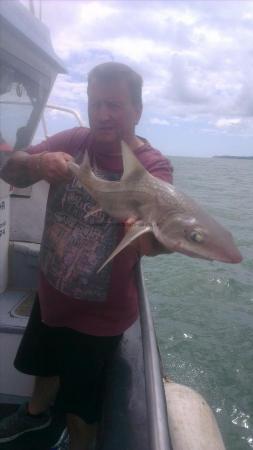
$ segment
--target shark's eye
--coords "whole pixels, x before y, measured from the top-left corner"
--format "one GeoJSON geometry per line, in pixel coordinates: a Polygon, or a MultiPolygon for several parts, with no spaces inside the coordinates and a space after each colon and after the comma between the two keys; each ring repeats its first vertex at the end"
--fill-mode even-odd
{"type": "Polygon", "coordinates": [[[192,231],[190,235],[191,240],[194,242],[198,243],[202,243],[204,240],[204,236],[202,232],[198,231],[192,231]]]}

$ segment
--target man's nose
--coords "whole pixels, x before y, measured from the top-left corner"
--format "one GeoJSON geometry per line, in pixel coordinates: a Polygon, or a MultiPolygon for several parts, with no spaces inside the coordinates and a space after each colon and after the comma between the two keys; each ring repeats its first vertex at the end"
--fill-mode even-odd
{"type": "Polygon", "coordinates": [[[100,121],[105,121],[111,118],[110,110],[106,104],[101,104],[98,110],[97,114],[100,121]]]}

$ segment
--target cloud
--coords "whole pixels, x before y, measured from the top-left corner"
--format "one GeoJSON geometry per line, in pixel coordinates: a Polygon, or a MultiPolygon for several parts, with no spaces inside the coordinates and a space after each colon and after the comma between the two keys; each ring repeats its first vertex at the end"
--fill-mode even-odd
{"type": "Polygon", "coordinates": [[[218,119],[216,123],[215,122],[216,127],[221,128],[226,128],[235,127],[241,124],[242,123],[242,119],[240,118],[222,118],[218,119]]]}
{"type": "Polygon", "coordinates": [[[79,82],[75,81],[69,76],[59,75],[57,81],[48,101],[50,103],[59,103],[66,106],[71,106],[76,104],[78,98],[82,97],[84,100],[85,96],[85,86],[84,82],[79,82]]]}
{"type": "Polygon", "coordinates": [[[187,67],[185,58],[175,55],[171,60],[171,75],[170,98],[177,102],[187,104],[199,104],[208,102],[208,96],[206,95],[205,84],[205,80],[201,79],[194,67],[194,60],[189,61],[188,57],[188,67],[187,67]]]}
{"type": "Polygon", "coordinates": [[[154,117],[150,119],[150,123],[154,125],[158,125],[167,126],[171,124],[170,121],[166,120],[167,119],[162,119],[155,117],[154,117]]]}
{"type": "Polygon", "coordinates": [[[235,109],[242,114],[243,117],[249,117],[253,118],[253,72],[251,76],[248,73],[243,82],[237,99],[235,103],[235,109]]]}
{"type": "Polygon", "coordinates": [[[125,62],[138,71],[144,77],[144,101],[148,120],[159,120],[161,125],[169,123],[168,118],[176,117],[183,122],[186,118],[203,123],[203,129],[207,129],[211,124],[216,131],[231,133],[239,126],[242,132],[248,133],[252,126],[251,118],[253,114],[253,75],[251,67],[253,67],[253,1],[220,1],[215,4],[211,1],[200,2],[186,1],[151,1],[146,2],[132,1],[59,1],[42,2],[42,14],[51,31],[55,49],[67,66],[69,73],[67,77],[59,78],[52,95],[52,100],[74,106],[75,102],[85,110],[85,84],[89,70],[96,64],[110,60],[125,62]]]}
{"type": "Polygon", "coordinates": [[[245,138],[253,136],[253,118],[247,118],[233,117],[235,118],[229,117],[219,118],[213,125],[215,129],[216,127],[216,131],[219,130],[223,133],[232,135],[237,136],[245,137],[245,138]]]}

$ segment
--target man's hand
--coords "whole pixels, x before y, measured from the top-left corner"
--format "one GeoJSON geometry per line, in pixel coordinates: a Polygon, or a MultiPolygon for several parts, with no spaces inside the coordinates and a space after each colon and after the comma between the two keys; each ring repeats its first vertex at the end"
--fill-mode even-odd
{"type": "Polygon", "coordinates": [[[51,183],[70,180],[73,175],[70,170],[67,163],[73,160],[72,156],[64,152],[48,152],[36,155],[33,155],[30,157],[35,159],[31,163],[35,165],[35,170],[37,169],[39,175],[43,179],[51,183]]]}
{"type": "Polygon", "coordinates": [[[53,183],[70,180],[73,176],[69,168],[67,162],[74,159],[70,155],[64,152],[45,152],[38,154],[29,154],[24,151],[16,151],[8,160],[0,172],[0,178],[16,187],[24,188],[33,184],[43,179],[51,183],[53,183]]]}
{"type": "MultiPolygon", "coordinates": [[[[148,232],[133,241],[132,245],[140,256],[155,256],[159,254],[166,253],[171,253],[169,250],[165,249],[165,247],[156,239],[152,233],[153,232],[148,232]]],[[[125,221],[125,233],[128,233],[127,232],[132,225],[136,222],[136,218],[130,218],[125,221]]]]}

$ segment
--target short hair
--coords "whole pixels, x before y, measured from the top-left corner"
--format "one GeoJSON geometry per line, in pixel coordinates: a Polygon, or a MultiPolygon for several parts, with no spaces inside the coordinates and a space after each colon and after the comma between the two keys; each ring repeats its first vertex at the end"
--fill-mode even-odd
{"type": "Polygon", "coordinates": [[[142,107],[142,90],[143,80],[141,76],[131,68],[125,64],[116,62],[106,62],[96,66],[89,72],[88,77],[88,90],[90,82],[94,79],[103,82],[119,81],[124,80],[127,82],[133,104],[138,107],[142,107]]]}

